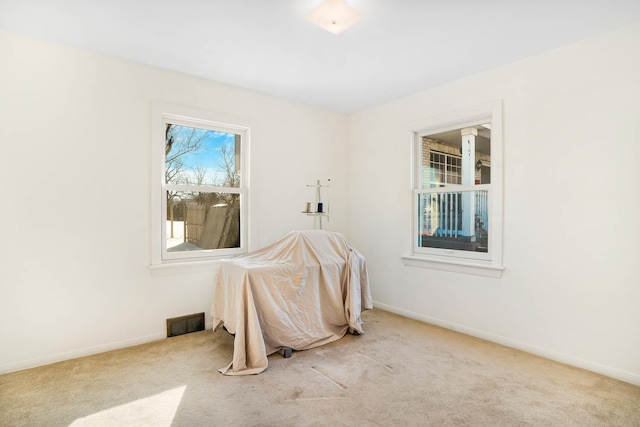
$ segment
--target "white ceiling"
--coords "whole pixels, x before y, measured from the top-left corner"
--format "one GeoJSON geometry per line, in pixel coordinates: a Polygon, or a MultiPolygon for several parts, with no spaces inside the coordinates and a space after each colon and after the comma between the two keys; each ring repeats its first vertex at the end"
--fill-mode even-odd
{"type": "Polygon", "coordinates": [[[334,35],[316,27],[302,17],[321,0],[0,0],[0,29],[20,33],[270,94],[343,113],[353,113],[431,87],[542,52],[619,27],[640,21],[640,0],[346,0],[348,4],[366,13],[365,20],[340,35],[334,35]]]}

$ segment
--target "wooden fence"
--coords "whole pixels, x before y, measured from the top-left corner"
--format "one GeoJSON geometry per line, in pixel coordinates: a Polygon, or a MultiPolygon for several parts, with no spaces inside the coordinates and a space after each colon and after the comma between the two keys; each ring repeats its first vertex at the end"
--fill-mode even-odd
{"type": "Polygon", "coordinates": [[[185,241],[195,245],[202,249],[214,249],[240,247],[240,212],[238,206],[218,205],[210,206],[195,204],[186,204],[185,241]]]}

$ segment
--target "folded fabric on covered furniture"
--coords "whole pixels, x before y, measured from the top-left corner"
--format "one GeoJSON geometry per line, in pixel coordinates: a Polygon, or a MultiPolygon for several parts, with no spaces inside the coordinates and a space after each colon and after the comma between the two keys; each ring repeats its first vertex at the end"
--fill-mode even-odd
{"type": "Polygon", "coordinates": [[[211,311],[214,331],[222,325],[231,333],[235,334],[233,360],[227,367],[220,369],[221,373],[228,375],[258,374],[268,367],[267,356],[285,347],[300,350],[310,349],[342,338],[349,331],[363,334],[361,312],[373,308],[365,259],[340,233],[320,230],[293,231],[267,247],[233,259],[221,261],[215,285],[211,311]]]}

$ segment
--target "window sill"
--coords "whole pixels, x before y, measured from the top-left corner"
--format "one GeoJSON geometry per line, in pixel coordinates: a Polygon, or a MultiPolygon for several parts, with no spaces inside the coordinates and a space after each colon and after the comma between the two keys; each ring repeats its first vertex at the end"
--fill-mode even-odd
{"type": "Polygon", "coordinates": [[[183,274],[197,273],[213,271],[217,271],[220,263],[215,260],[205,260],[207,261],[171,262],[166,262],[162,264],[153,264],[149,266],[149,268],[153,277],[160,277],[172,275],[183,274]]]}
{"type": "Polygon", "coordinates": [[[469,261],[464,261],[456,259],[442,259],[431,256],[405,255],[402,258],[404,265],[408,266],[433,269],[473,275],[486,277],[501,278],[504,267],[495,265],[469,261]]]}

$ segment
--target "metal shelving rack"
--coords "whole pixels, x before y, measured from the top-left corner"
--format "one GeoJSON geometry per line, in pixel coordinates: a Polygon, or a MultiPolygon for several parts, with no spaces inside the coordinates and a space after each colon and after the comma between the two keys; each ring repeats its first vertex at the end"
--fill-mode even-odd
{"type": "Polygon", "coordinates": [[[328,179],[326,185],[321,184],[319,179],[315,184],[308,184],[307,187],[310,188],[316,188],[316,199],[315,206],[315,211],[304,211],[301,213],[311,216],[317,217],[319,221],[319,229],[323,230],[323,217],[329,222],[329,209],[328,198],[323,200],[322,195],[322,188],[329,188],[330,179],[328,179]],[[318,208],[321,203],[322,205],[322,209],[320,212],[318,208]]]}

